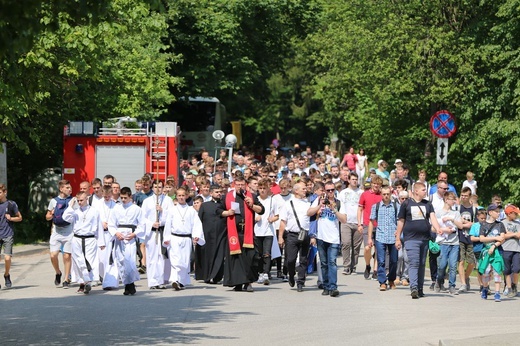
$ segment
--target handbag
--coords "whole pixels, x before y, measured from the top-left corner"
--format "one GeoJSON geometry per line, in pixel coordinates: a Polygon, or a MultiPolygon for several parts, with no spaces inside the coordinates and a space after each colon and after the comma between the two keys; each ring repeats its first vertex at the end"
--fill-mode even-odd
{"type": "Polygon", "coordinates": [[[298,241],[304,241],[308,236],[309,230],[306,230],[301,227],[296,211],[292,200],[291,199],[290,203],[295,217],[297,222],[297,224],[300,230],[298,234],[298,241]]]}

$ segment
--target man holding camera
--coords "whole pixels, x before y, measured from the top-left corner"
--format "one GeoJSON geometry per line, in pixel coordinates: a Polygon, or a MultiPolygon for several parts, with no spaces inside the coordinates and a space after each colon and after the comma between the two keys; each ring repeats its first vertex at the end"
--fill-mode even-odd
{"type": "Polygon", "coordinates": [[[317,234],[311,234],[311,246],[317,243],[323,279],[323,290],[322,295],[329,295],[336,298],[339,294],[337,287],[337,270],[336,259],[340,250],[340,229],[339,222],[346,223],[347,219],[345,208],[341,209],[340,201],[335,198],[335,184],[329,181],[325,185],[325,194],[320,198],[316,198],[306,215],[311,216],[317,214],[317,234]]]}

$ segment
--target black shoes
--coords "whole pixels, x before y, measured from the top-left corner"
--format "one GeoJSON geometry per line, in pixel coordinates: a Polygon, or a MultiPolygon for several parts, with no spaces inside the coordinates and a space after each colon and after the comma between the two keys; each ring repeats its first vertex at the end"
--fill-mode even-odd
{"type": "Polygon", "coordinates": [[[369,265],[367,265],[365,270],[364,273],[364,278],[368,280],[369,279],[370,279],[371,270],[371,266],[369,265]]]}
{"type": "Polygon", "coordinates": [[[5,286],[6,288],[10,288],[12,287],[12,283],[10,279],[10,275],[6,275],[8,276],[4,276],[5,282],[5,286]]]}
{"type": "Polygon", "coordinates": [[[89,293],[91,290],[91,284],[89,283],[87,283],[84,288],[84,294],[89,294],[89,293]]]}
{"type": "Polygon", "coordinates": [[[61,282],[62,273],[60,271],[60,273],[55,275],[55,282],[54,280],[55,286],[59,286],[61,282]]]}
{"type": "Polygon", "coordinates": [[[295,280],[294,275],[289,275],[289,279],[288,280],[290,287],[294,287],[295,285],[295,280]]]}
{"type": "Polygon", "coordinates": [[[339,296],[339,292],[336,288],[335,290],[330,291],[330,295],[331,297],[335,297],[339,296]]]}
{"type": "Polygon", "coordinates": [[[303,292],[303,285],[302,284],[298,284],[297,287],[297,291],[299,292],[303,292]]]}
{"type": "Polygon", "coordinates": [[[414,289],[411,290],[411,295],[412,299],[418,299],[419,297],[419,292],[418,290],[414,288],[414,289]]]}
{"type": "Polygon", "coordinates": [[[330,294],[329,290],[325,289],[324,289],[321,294],[324,296],[329,295],[330,294]]]}
{"type": "Polygon", "coordinates": [[[129,284],[127,284],[125,285],[125,289],[123,294],[126,295],[134,295],[136,292],[135,284],[133,283],[129,284]]]}

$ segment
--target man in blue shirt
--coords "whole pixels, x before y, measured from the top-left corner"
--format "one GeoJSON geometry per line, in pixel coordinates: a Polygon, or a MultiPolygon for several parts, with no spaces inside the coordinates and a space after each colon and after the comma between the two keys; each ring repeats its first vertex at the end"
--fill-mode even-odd
{"type": "Polygon", "coordinates": [[[378,281],[380,285],[380,291],[386,291],[387,288],[396,289],[395,283],[398,258],[398,251],[395,245],[395,234],[397,226],[397,203],[391,201],[391,188],[386,186],[381,189],[382,201],[373,205],[370,214],[370,221],[368,227],[368,232],[369,246],[372,247],[373,245],[372,235],[375,227],[376,231],[375,236],[375,241],[377,261],[377,271],[378,281]],[[387,250],[389,255],[389,268],[388,279],[389,287],[387,284],[387,278],[385,266],[385,259],[387,250]]]}
{"type": "Polygon", "coordinates": [[[22,222],[22,217],[15,202],[7,200],[7,189],[5,185],[0,183],[0,252],[3,246],[4,249],[5,269],[4,276],[6,288],[10,288],[12,284],[10,277],[10,273],[12,250],[14,238],[13,222],[22,222]]]}

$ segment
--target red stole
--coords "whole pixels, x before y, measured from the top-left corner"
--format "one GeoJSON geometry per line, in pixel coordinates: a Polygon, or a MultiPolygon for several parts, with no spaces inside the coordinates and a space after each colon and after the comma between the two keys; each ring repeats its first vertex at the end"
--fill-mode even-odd
{"type": "MultiPolygon", "coordinates": [[[[253,223],[254,213],[252,209],[244,202],[244,215],[242,215],[245,223],[244,236],[244,241],[242,246],[245,248],[254,248],[254,243],[253,239],[254,233],[254,227],[253,223]]],[[[228,242],[230,250],[230,255],[241,254],[241,247],[239,241],[237,228],[235,220],[235,215],[227,216],[227,226],[228,242]]],[[[227,210],[231,209],[231,202],[235,202],[235,198],[234,191],[229,191],[226,197],[226,206],[227,210]]],[[[248,197],[253,198],[251,192],[247,191],[244,195],[248,197]]]]}

